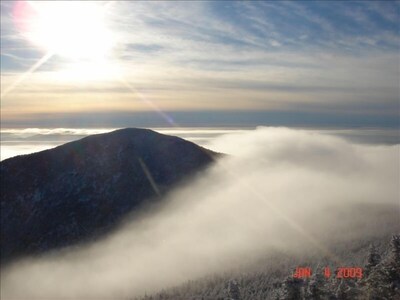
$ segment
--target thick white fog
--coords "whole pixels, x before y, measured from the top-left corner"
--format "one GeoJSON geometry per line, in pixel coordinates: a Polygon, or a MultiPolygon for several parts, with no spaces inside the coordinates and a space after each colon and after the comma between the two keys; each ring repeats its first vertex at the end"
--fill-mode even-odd
{"type": "Polygon", "coordinates": [[[323,256],[329,256],[340,263],[340,255],[335,251],[341,244],[363,239],[369,240],[400,230],[399,207],[399,145],[360,145],[335,137],[314,132],[277,128],[258,128],[257,130],[237,133],[218,137],[208,144],[211,149],[230,154],[193,182],[171,193],[163,206],[130,220],[108,237],[93,244],[46,256],[40,259],[28,259],[18,262],[1,272],[1,298],[92,299],[108,298],[113,299],[141,295],[211,273],[227,270],[246,261],[279,252],[294,256],[314,252],[323,256]]]}

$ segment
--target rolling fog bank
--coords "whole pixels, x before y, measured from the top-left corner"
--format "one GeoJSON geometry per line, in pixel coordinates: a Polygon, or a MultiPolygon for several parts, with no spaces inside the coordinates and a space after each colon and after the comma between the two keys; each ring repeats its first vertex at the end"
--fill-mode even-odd
{"type": "Polygon", "coordinates": [[[208,143],[210,149],[232,155],[221,160],[195,181],[170,193],[161,207],[129,220],[111,235],[95,243],[47,255],[40,258],[22,260],[1,271],[1,299],[30,298],[113,299],[138,296],[189,280],[230,269],[234,266],[281,252],[294,257],[310,253],[330,258],[340,264],[341,258],[337,249],[354,241],[377,239],[400,230],[399,207],[399,145],[360,145],[337,137],[316,132],[278,128],[259,128],[253,131],[239,132],[218,137],[208,143]]]}

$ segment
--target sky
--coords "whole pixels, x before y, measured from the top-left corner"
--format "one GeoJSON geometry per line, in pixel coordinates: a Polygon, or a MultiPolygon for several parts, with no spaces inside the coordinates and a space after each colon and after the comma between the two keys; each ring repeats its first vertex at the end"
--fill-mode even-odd
{"type": "Polygon", "coordinates": [[[217,1],[79,2],[1,1],[1,126],[10,128],[48,127],[203,126],[255,126],[259,125],[357,127],[388,127],[395,128],[399,127],[400,33],[400,1],[329,1],[325,2],[305,1],[293,2],[289,1],[243,2],[217,1]]]}

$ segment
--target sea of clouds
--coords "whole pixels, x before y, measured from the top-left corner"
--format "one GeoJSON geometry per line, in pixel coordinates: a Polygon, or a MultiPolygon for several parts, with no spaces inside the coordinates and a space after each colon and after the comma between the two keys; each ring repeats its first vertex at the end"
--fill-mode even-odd
{"type": "Polygon", "coordinates": [[[337,249],[342,245],[362,240],[373,240],[400,231],[399,212],[400,146],[396,144],[359,144],[336,136],[315,131],[260,127],[255,130],[240,130],[226,134],[219,134],[205,143],[210,149],[228,154],[194,181],[171,192],[161,206],[128,218],[120,228],[102,240],[89,244],[46,255],[41,258],[26,258],[2,270],[1,283],[1,299],[115,299],[142,295],[213,273],[227,270],[250,259],[262,258],[271,253],[284,253],[294,257],[307,253],[328,257],[340,264],[341,258],[337,249]]]}
{"type": "MultiPolygon", "coordinates": [[[[119,128],[25,128],[23,129],[1,129],[0,161],[18,155],[28,154],[56,147],[65,143],[80,139],[90,135],[110,132],[119,128]]],[[[400,138],[399,131],[395,129],[318,129],[308,128],[303,130],[331,135],[338,136],[356,143],[369,144],[400,144],[400,138]]],[[[229,127],[225,128],[217,127],[198,127],[194,128],[186,127],[173,127],[169,128],[151,128],[163,134],[174,135],[208,148],[213,148],[213,140],[218,137],[238,133],[242,133],[253,130],[255,128],[235,128],[229,127]]]]}
{"type": "MultiPolygon", "coordinates": [[[[1,129],[1,145],[0,160],[2,160],[19,155],[28,154],[56,147],[65,143],[80,139],[90,135],[110,132],[119,128],[27,128],[23,129],[1,129]]],[[[227,134],[245,131],[247,129],[225,128],[154,128],[154,130],[164,134],[175,135],[201,145],[207,145],[210,140],[216,137],[227,134]]]]}

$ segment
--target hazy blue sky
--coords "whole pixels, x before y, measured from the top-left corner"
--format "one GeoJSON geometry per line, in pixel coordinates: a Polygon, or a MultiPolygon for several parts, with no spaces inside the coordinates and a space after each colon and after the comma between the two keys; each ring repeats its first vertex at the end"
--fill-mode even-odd
{"type": "Polygon", "coordinates": [[[1,48],[2,126],[62,126],[57,124],[101,126],[116,122],[117,126],[134,124],[148,126],[150,113],[142,115],[141,111],[155,111],[154,123],[177,123],[185,125],[280,125],[377,126],[398,127],[399,95],[400,1],[323,2],[305,1],[294,2],[278,1],[262,2],[196,1],[104,2],[21,2],[1,1],[1,48]]]}

